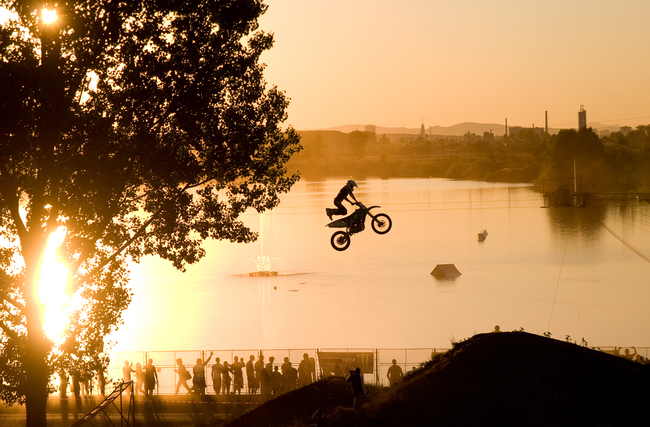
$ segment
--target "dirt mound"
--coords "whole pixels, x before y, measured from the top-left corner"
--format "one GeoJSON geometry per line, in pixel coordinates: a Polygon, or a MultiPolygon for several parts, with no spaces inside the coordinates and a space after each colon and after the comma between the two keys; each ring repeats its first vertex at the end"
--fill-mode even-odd
{"type": "Polygon", "coordinates": [[[329,413],[338,408],[352,406],[353,398],[349,384],[341,377],[329,377],[315,383],[281,395],[269,401],[229,423],[226,427],[241,427],[258,426],[270,427],[293,426],[295,420],[308,420],[319,407],[329,413]]]}
{"type": "Polygon", "coordinates": [[[645,408],[650,398],[650,370],[648,366],[570,343],[521,332],[504,332],[477,335],[457,345],[451,350],[409,373],[397,389],[369,395],[362,420],[356,420],[350,408],[352,403],[349,387],[342,378],[331,378],[282,396],[261,406],[231,423],[227,427],[252,426],[308,426],[307,419],[318,407],[326,408],[330,427],[354,425],[375,426],[488,425],[554,425],[647,425],[648,419],[645,408]]]}
{"type": "Polygon", "coordinates": [[[407,425],[411,426],[430,425],[437,422],[441,425],[493,425],[647,425],[648,419],[644,409],[650,397],[650,372],[646,366],[615,356],[569,343],[522,332],[481,334],[455,346],[453,350],[409,376],[395,393],[369,405],[368,409],[373,426],[407,425]]]}

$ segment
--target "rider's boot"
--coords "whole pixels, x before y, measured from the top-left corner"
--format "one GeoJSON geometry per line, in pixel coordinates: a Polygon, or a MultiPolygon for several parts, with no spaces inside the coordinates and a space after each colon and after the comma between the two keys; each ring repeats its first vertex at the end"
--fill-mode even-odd
{"type": "Polygon", "coordinates": [[[331,222],[332,218],[333,210],[330,208],[326,208],[326,213],[330,220],[331,222]]]}

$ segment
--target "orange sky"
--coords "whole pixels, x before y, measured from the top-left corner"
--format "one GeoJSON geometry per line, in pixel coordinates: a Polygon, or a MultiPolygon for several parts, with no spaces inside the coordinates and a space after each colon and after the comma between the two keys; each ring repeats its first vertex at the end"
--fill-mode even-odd
{"type": "Polygon", "coordinates": [[[423,118],[425,126],[448,126],[467,121],[486,123],[503,123],[506,117],[510,126],[544,126],[544,112],[548,111],[549,127],[577,127],[577,112],[584,103],[588,122],[632,126],[650,123],[650,24],[650,1],[646,0],[456,0],[452,1],[418,0],[389,1],[385,0],[266,0],[270,10],[260,20],[262,29],[275,33],[276,45],[261,58],[268,66],[266,72],[267,81],[285,91],[291,99],[288,123],[298,129],[319,129],[349,124],[419,127],[423,118]]]}

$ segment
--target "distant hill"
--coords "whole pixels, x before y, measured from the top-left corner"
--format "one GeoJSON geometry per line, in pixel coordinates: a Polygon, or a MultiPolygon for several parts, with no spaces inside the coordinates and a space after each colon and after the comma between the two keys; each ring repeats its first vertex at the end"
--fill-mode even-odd
{"type": "MultiPolygon", "coordinates": [[[[459,136],[469,132],[477,134],[490,131],[501,136],[504,132],[504,124],[487,124],[466,122],[447,127],[437,126],[425,127],[426,134],[437,135],[454,135],[459,136]]],[[[420,128],[394,127],[389,127],[375,126],[376,134],[420,134],[420,128]]],[[[366,130],[367,125],[352,124],[350,125],[341,126],[325,129],[326,130],[334,130],[347,133],[357,130],[362,131],[366,130]]]]}
{"type": "MultiPolygon", "coordinates": [[[[620,125],[606,125],[602,123],[596,122],[589,122],[587,127],[590,127],[598,131],[604,130],[608,130],[613,133],[614,132],[619,132],[621,127],[620,125]]],[[[636,129],[636,126],[631,126],[632,129],[636,129]]]]}
{"type": "MultiPolygon", "coordinates": [[[[478,135],[483,135],[484,132],[491,132],[496,136],[502,136],[505,132],[505,124],[487,123],[464,122],[455,125],[446,127],[438,126],[425,127],[426,135],[436,135],[461,136],[469,132],[478,135]]],[[[375,125],[376,134],[380,135],[385,134],[420,134],[420,128],[394,127],[384,127],[375,125]]],[[[338,126],[321,130],[330,130],[348,133],[356,130],[361,131],[365,131],[367,126],[373,125],[349,124],[351,125],[338,126]]],[[[602,130],[606,129],[612,132],[616,132],[620,130],[620,125],[606,125],[596,122],[592,122],[587,125],[596,130],[602,130]]],[[[562,129],[557,128],[549,128],[549,134],[555,134],[562,129]]],[[[509,125],[510,129],[518,125],[509,125]]],[[[520,126],[525,128],[528,126],[520,126]]]]}

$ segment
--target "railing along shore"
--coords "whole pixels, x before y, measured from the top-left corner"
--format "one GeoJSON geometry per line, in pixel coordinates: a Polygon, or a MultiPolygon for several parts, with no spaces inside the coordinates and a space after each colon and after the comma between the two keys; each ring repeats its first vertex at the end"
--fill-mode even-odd
{"type": "MultiPolygon", "coordinates": [[[[192,373],[197,359],[207,360],[212,352],[212,358],[205,367],[206,394],[215,394],[210,370],[218,357],[221,363],[225,361],[232,365],[235,356],[247,363],[252,355],[258,362],[260,354],[264,356],[264,364],[268,365],[270,357],[274,358],[273,367],[278,365],[280,372],[286,357],[297,370],[305,355],[312,361],[316,378],[332,375],[346,375],[349,369],[353,369],[358,365],[362,367],[366,382],[384,386],[388,385],[387,373],[394,359],[401,368],[404,374],[432,359],[434,355],[448,351],[447,348],[403,348],[373,349],[363,348],[311,349],[260,349],[224,350],[137,351],[109,352],[110,362],[106,376],[108,389],[123,380],[122,369],[126,360],[134,367],[139,363],[144,366],[151,358],[158,374],[158,384],[154,394],[169,395],[175,394],[178,377],[176,360],[181,358],[187,370],[192,373]]],[[[650,353],[650,347],[607,347],[589,347],[608,353],[635,360],[641,357],[648,358],[650,353]]],[[[243,386],[241,393],[245,394],[252,393],[248,386],[248,380],[245,367],[243,373],[243,386]]],[[[89,395],[100,394],[95,377],[90,386],[89,395]]],[[[187,385],[192,386],[191,378],[187,385]]],[[[230,393],[234,390],[231,384],[230,393]]],[[[135,381],[135,373],[131,377],[135,381]]],[[[187,391],[181,390],[181,394],[187,391]]]]}

